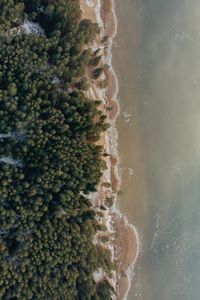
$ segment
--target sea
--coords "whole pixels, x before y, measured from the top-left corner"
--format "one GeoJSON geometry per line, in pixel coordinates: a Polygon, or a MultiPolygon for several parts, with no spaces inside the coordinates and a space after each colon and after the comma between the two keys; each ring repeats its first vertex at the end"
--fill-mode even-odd
{"type": "Polygon", "coordinates": [[[120,159],[121,189],[118,203],[119,209],[126,214],[129,220],[138,230],[140,237],[140,254],[134,270],[131,289],[127,300],[200,300],[200,0],[115,0],[116,12],[118,23],[118,32],[113,47],[113,64],[119,80],[119,99],[121,112],[117,122],[117,126],[119,137],[119,153],[120,159]]]}

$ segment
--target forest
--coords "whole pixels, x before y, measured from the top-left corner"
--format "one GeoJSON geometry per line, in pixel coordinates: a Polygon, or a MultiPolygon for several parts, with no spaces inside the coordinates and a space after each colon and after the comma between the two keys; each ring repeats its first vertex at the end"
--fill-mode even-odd
{"type": "Polygon", "coordinates": [[[108,126],[106,119],[99,108],[100,101],[94,101],[85,97],[85,67],[92,61],[96,66],[100,58],[92,56],[90,45],[99,31],[99,26],[88,20],[81,20],[80,0],[0,0],[0,299],[5,300],[44,300],[110,300],[113,291],[106,277],[99,283],[95,282],[93,273],[102,267],[108,276],[113,266],[108,252],[92,242],[95,235],[100,228],[92,205],[87,195],[96,190],[102,175],[103,155],[102,147],[96,144],[101,134],[108,126]]]}

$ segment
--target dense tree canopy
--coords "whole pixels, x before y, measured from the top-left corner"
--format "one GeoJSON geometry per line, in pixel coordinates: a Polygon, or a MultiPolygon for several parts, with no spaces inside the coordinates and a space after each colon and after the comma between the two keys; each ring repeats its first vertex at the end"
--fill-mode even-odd
{"type": "Polygon", "coordinates": [[[84,299],[100,300],[111,299],[111,288],[106,280],[99,285],[94,282],[93,272],[102,266],[107,273],[112,266],[108,254],[91,242],[98,228],[95,214],[86,195],[95,190],[102,174],[102,149],[95,142],[99,139],[101,132],[107,128],[104,117],[98,109],[99,101],[92,101],[86,98],[82,90],[86,84],[84,74],[85,67],[92,58],[90,50],[82,50],[84,45],[91,42],[100,29],[88,19],[80,21],[81,13],[79,0],[0,0],[0,300],[19,300],[35,299],[39,300],[84,299]],[[24,30],[24,23],[33,26],[37,23],[41,24],[44,34],[24,30]]]}

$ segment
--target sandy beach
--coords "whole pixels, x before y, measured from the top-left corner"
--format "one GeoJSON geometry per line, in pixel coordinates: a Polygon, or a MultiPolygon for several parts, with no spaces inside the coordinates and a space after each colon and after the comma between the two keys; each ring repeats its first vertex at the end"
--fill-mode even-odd
{"type": "MultiPolygon", "coordinates": [[[[114,288],[116,293],[112,298],[119,300],[125,299],[130,288],[133,271],[139,252],[139,237],[137,231],[117,209],[116,206],[118,199],[118,195],[120,188],[119,163],[118,152],[118,135],[115,124],[116,119],[120,112],[119,103],[117,98],[118,92],[118,81],[112,66],[112,44],[117,32],[117,21],[114,9],[114,2],[111,0],[80,0],[82,11],[82,18],[90,19],[99,24],[101,31],[100,36],[98,36],[92,46],[94,50],[100,48],[103,56],[102,63],[107,64],[111,67],[101,76],[100,80],[107,80],[108,84],[106,88],[99,88],[98,82],[92,80],[89,66],[87,72],[90,87],[87,92],[87,96],[94,100],[99,99],[103,101],[100,109],[106,114],[110,127],[102,136],[99,142],[104,148],[104,152],[108,154],[104,159],[106,160],[107,168],[104,172],[97,193],[90,195],[91,200],[95,208],[104,205],[106,198],[112,198],[114,202],[113,206],[105,211],[102,218],[99,221],[107,226],[108,234],[110,237],[108,242],[104,243],[104,247],[111,250],[113,261],[116,261],[117,266],[116,271],[113,271],[112,278],[108,279],[114,288]],[[105,36],[109,36],[109,39],[104,44],[102,41],[105,36]],[[112,110],[108,110],[107,107],[112,107],[112,110]],[[110,183],[105,187],[104,183],[110,183]]],[[[100,273],[97,280],[101,280],[105,275],[100,273]]],[[[99,236],[97,236],[95,241],[99,242],[99,236]]]]}

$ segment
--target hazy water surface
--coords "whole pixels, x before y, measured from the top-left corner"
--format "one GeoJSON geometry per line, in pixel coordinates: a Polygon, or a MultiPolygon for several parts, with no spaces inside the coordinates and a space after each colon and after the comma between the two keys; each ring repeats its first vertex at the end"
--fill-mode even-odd
{"type": "Polygon", "coordinates": [[[120,104],[122,112],[118,122],[119,136],[119,149],[121,160],[122,184],[121,209],[125,211],[129,218],[140,230],[143,243],[142,251],[135,271],[136,273],[129,300],[139,299],[146,300],[193,300],[200,299],[200,151],[200,0],[137,0],[116,0],[116,9],[119,25],[114,54],[114,64],[120,80],[120,104]]]}

